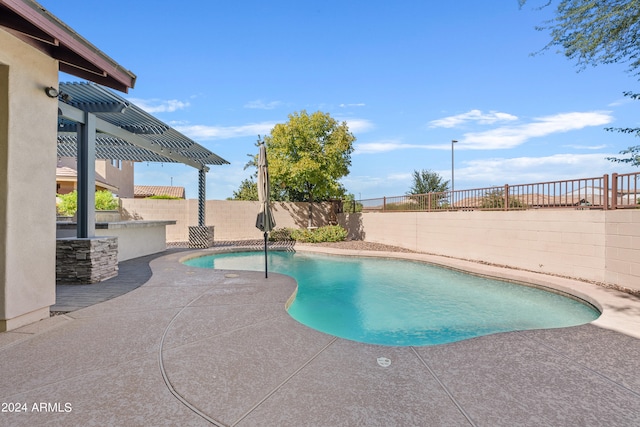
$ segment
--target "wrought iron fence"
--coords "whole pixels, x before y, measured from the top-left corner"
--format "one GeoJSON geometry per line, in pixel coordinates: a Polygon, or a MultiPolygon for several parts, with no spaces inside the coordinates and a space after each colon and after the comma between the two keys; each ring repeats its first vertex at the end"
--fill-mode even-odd
{"type": "Polygon", "coordinates": [[[639,184],[640,178],[640,173],[617,174],[615,172],[612,176],[612,183],[610,205],[612,209],[627,208],[638,208],[640,205],[640,188],[639,184]]]}
{"type": "Polygon", "coordinates": [[[350,205],[352,211],[374,211],[395,212],[418,211],[475,210],[518,210],[547,208],[602,209],[640,208],[640,172],[635,173],[604,175],[599,177],[585,178],[514,185],[509,185],[431,193],[386,197],[360,200],[350,205]]]}

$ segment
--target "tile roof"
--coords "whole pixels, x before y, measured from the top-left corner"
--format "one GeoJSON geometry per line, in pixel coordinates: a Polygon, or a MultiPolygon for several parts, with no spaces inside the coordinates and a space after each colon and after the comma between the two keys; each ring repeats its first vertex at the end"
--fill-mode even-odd
{"type": "Polygon", "coordinates": [[[185,188],[177,186],[160,186],[138,185],[134,185],[134,198],[143,198],[153,196],[168,196],[175,197],[183,199],[185,198],[185,188]]]}

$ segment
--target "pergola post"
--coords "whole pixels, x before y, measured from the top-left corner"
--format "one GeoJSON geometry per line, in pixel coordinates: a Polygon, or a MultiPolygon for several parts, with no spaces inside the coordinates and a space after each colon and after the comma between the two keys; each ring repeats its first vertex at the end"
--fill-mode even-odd
{"type": "Polygon", "coordinates": [[[198,224],[201,228],[205,226],[206,208],[206,170],[202,167],[199,171],[199,181],[198,204],[198,224]]]}
{"type": "Polygon", "coordinates": [[[96,132],[96,116],[85,111],[84,116],[84,123],[78,123],[77,138],[77,150],[78,154],[77,159],[78,178],[77,185],[77,238],[89,238],[95,236],[95,168],[96,150],[95,146],[96,132]]]}
{"type": "Polygon", "coordinates": [[[205,226],[206,212],[206,173],[208,169],[205,167],[199,168],[198,212],[198,226],[189,226],[189,248],[209,248],[213,246],[214,242],[214,226],[205,226]]]}
{"type": "Polygon", "coordinates": [[[77,124],[77,216],[76,237],[56,238],[56,281],[62,283],[96,283],[118,275],[118,237],[95,237],[95,172],[97,119],[94,114],[84,111],[77,110],[71,112],[77,124]]]}

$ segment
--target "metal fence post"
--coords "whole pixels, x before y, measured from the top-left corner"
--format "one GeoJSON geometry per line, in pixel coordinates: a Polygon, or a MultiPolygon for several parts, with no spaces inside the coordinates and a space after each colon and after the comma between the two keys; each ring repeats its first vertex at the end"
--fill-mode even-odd
{"type": "Polygon", "coordinates": [[[603,193],[604,191],[602,202],[604,211],[610,209],[609,204],[609,178],[608,174],[604,174],[603,179],[603,193]]]}
{"type": "Polygon", "coordinates": [[[618,174],[616,173],[612,173],[611,182],[611,194],[612,192],[611,201],[611,209],[617,209],[618,191],[618,174]]]}
{"type": "Polygon", "coordinates": [[[509,186],[510,185],[506,184],[504,186],[504,209],[505,211],[509,210],[509,186]]]}

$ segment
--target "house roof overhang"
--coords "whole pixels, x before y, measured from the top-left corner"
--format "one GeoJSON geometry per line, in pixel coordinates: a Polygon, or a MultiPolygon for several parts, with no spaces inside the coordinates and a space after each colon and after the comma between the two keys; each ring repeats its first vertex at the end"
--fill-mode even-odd
{"type": "Polygon", "coordinates": [[[126,93],[128,89],[135,87],[136,75],[124,68],[33,0],[0,0],[0,26],[18,38],[45,53],[59,62],[59,70],[67,73],[126,93]]]}
{"type": "MultiPolygon", "coordinates": [[[[70,182],[74,183],[74,184],[78,182],[78,175],[77,170],[69,167],[58,167],[56,171],[56,182],[70,182]]],[[[119,190],[119,187],[113,185],[108,183],[103,177],[96,173],[95,181],[95,185],[98,187],[104,188],[116,194],[119,190]]]]}

